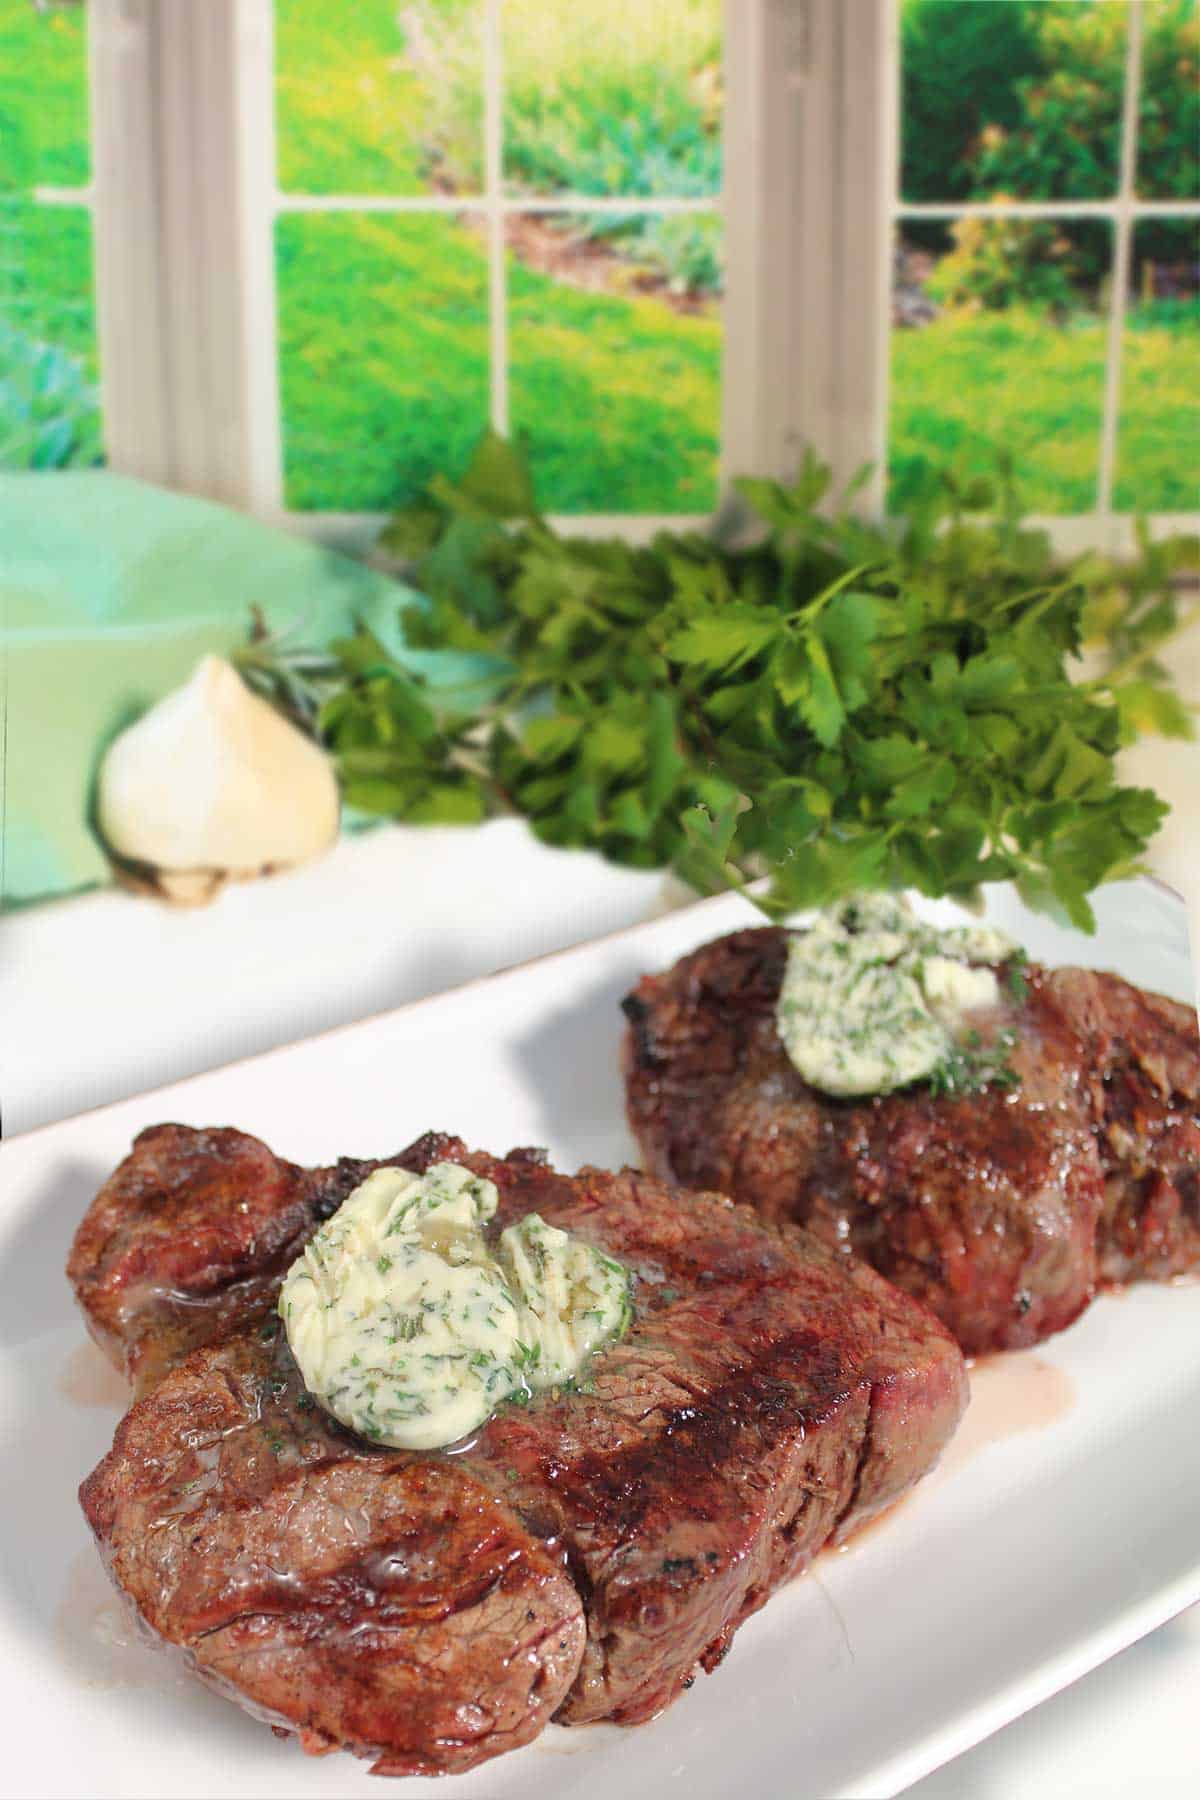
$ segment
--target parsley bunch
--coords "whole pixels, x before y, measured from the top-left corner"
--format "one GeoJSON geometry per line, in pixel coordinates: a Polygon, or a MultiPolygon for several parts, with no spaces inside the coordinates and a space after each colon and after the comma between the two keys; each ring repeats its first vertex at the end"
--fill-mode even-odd
{"type": "Polygon", "coordinates": [[[733,536],[663,533],[646,547],[561,536],[539,515],[523,450],[489,433],[462,479],[436,478],[422,501],[394,516],[380,548],[409,567],[424,598],[403,620],[409,647],[459,653],[487,676],[468,707],[433,687],[364,627],[307,671],[307,686],[260,647],[249,669],[309,719],[337,758],[348,802],[397,819],[467,821],[514,809],[546,843],[593,848],[621,864],[673,867],[704,890],[771,877],[757,902],[773,915],[828,902],[849,890],[912,887],[928,895],[969,896],[981,883],[1013,879],[1033,905],[1055,905],[1086,930],[1095,924],[1087,896],[1099,883],[1132,871],[1167,809],[1150,791],[1118,785],[1113,756],[1141,725],[1191,737],[1194,726],[1154,655],[1179,624],[1175,582],[1197,547],[1184,539],[1149,545],[1132,577],[1093,555],[1058,569],[1043,535],[1021,527],[1007,470],[996,483],[941,476],[904,524],[871,525],[828,503],[829,471],[809,455],[794,485],[745,479],[734,486],[758,528],[733,536]],[[1085,615],[1118,646],[1116,668],[1087,682],[1071,682],[1067,667],[1083,642],[1085,615]]]}

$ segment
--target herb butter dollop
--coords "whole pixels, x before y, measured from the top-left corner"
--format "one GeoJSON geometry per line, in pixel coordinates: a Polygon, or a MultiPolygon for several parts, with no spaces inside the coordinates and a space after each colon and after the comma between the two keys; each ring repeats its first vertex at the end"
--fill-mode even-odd
{"type": "Polygon", "coordinates": [[[501,1233],[494,1251],[484,1233],[499,1204],[496,1185],[456,1163],[439,1163],[422,1174],[386,1167],[369,1176],[317,1232],[287,1273],[278,1304],[286,1335],[307,1386],[324,1408],[352,1430],[381,1445],[426,1450],[452,1443],[479,1427],[501,1402],[574,1379],[589,1356],[623,1331],[632,1317],[629,1274],[617,1260],[531,1214],[501,1233]]]}
{"type": "Polygon", "coordinates": [[[988,926],[939,929],[921,921],[901,898],[887,895],[856,896],[820,913],[810,928],[792,935],[776,1013],[777,1028],[791,1060],[808,1084],[836,1097],[885,1093],[932,1075],[953,1055],[967,1013],[998,1003],[999,989],[993,969],[976,965],[1002,962],[1016,949],[1006,935],[988,926]]]}

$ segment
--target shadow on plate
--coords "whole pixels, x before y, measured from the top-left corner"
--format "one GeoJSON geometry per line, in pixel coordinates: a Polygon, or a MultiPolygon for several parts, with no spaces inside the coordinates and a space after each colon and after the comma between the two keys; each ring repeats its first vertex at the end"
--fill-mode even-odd
{"type": "Polygon", "coordinates": [[[132,1741],[150,1689],[186,1710],[202,1731],[221,1731],[229,1742],[253,1749],[263,1729],[189,1678],[181,1659],[151,1645],[108,1581],[77,1501],[79,1484],[105,1453],[130,1394],[89,1339],[63,1269],[75,1228],[109,1170],[87,1161],[65,1162],[49,1176],[0,1260],[0,1334],[9,1384],[4,1437],[0,1447],[0,1496],[7,1542],[20,1552],[0,1558],[0,1619],[19,1621],[21,1641],[81,1691],[101,1694],[127,1718],[132,1741]]]}
{"type": "Polygon", "coordinates": [[[625,1120],[624,1090],[620,1061],[625,1022],[619,1003],[646,970],[631,952],[622,961],[619,971],[582,990],[533,1033],[517,1043],[517,1058],[536,1096],[541,1140],[569,1173],[585,1162],[613,1169],[639,1158],[625,1120]]]}
{"type": "MultiPolygon", "coordinates": [[[[1200,1633],[1199,1605],[1175,1618],[991,1736],[907,1789],[906,1800],[960,1800],[969,1793],[973,1800],[1001,1800],[1028,1787],[1031,1767],[1073,1775],[1086,1756],[1082,1746],[1109,1740],[1106,1754],[1113,1772],[1112,1784],[1096,1788],[1097,1795],[1122,1793],[1122,1778],[1129,1779],[1126,1759],[1137,1755],[1139,1734],[1151,1732],[1160,1716],[1165,1731],[1175,1706],[1182,1707],[1200,1633]]],[[[1144,1792],[1185,1793],[1191,1768],[1180,1764],[1177,1788],[1161,1764],[1148,1775],[1144,1792]],[[1154,1787],[1156,1774],[1164,1783],[1160,1791],[1154,1787]]],[[[1101,1782],[1101,1754],[1087,1765],[1101,1782]]]]}
{"type": "Polygon", "coordinates": [[[50,1174],[13,1237],[6,1240],[4,1257],[0,1260],[0,1346],[13,1347],[79,1318],[64,1270],[72,1239],[83,1214],[111,1170],[92,1162],[70,1161],[50,1174]]]}

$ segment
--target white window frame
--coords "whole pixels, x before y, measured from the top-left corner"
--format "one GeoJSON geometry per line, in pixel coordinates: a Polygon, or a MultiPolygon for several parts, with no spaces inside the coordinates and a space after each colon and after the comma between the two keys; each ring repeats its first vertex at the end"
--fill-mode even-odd
{"type": "MultiPolygon", "coordinates": [[[[895,228],[906,219],[955,219],[967,217],[1062,220],[1090,217],[1110,220],[1114,236],[1095,506],[1084,514],[1040,516],[1033,521],[1047,531],[1059,550],[1070,553],[1096,547],[1127,554],[1134,544],[1134,515],[1112,509],[1121,403],[1121,380],[1133,237],[1136,222],[1146,219],[1200,217],[1200,201],[1145,201],[1136,192],[1139,110],[1142,79],[1143,0],[1128,0],[1117,191],[1109,200],[1052,202],[1005,201],[1001,209],[989,202],[905,203],[899,189],[898,98],[894,103],[898,132],[891,162],[889,248],[895,228]]],[[[1196,529],[1196,513],[1159,513],[1147,516],[1155,535],[1196,529]]],[[[900,70],[898,28],[900,0],[888,0],[893,19],[892,78],[898,90],[900,70]]],[[[887,409],[882,417],[879,455],[886,451],[887,409]]],[[[885,315],[880,328],[890,332],[890,319],[885,315]]]]}
{"type": "MultiPolygon", "coordinates": [[[[277,189],[274,118],[274,8],[271,0],[90,0],[93,177],[87,189],[37,189],[41,201],[93,209],[102,405],[111,467],[230,503],[309,535],[358,550],[369,544],[385,514],[287,512],[283,500],[273,220],[289,211],[477,212],[487,219],[492,423],[508,426],[505,226],[513,211],[630,210],[630,202],[569,195],[526,201],[505,196],[501,177],[500,0],[485,0],[484,190],[479,196],[304,196],[277,189]]],[[[790,474],[805,443],[831,463],[839,484],[869,461],[875,474],[860,503],[882,514],[886,472],[893,232],[905,218],[952,218],[995,211],[987,203],[905,204],[899,194],[899,0],[725,0],[725,183],[716,200],[636,199],[637,211],[724,212],[727,257],[720,473],[790,474]]],[[[1112,219],[1114,255],[1096,509],[1039,519],[1062,551],[1093,544],[1124,550],[1132,540],[1132,516],[1112,512],[1124,315],[1133,228],[1140,218],[1200,215],[1200,203],[1140,201],[1134,193],[1143,0],[1131,0],[1118,190],[1110,201],[1007,204],[1005,217],[1112,219]]],[[[554,522],[575,532],[647,536],[663,525],[707,524],[707,517],[567,514],[554,522]]],[[[1155,531],[1194,525],[1192,514],[1151,516],[1155,531]]]]}

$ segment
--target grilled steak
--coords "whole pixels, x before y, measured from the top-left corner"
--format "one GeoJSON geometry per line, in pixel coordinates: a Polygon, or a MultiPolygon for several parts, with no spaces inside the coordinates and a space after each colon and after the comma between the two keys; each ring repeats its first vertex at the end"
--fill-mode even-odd
{"type": "Polygon", "coordinates": [[[1089,1097],[1105,1181],[1105,1195],[1097,1239],[1097,1282],[1105,1287],[1140,1279],[1166,1279],[1200,1267],[1200,1038],[1194,1009],[1145,991],[1111,974],[1072,968],[1048,971],[1044,978],[1048,994],[1082,1045],[1089,1097]]]}
{"type": "Polygon", "coordinates": [[[831,1098],[808,1086],[790,1061],[774,1021],[787,954],[784,929],[740,931],[699,949],[662,975],[645,977],[627,999],[626,1077],[630,1121],[648,1168],[658,1176],[726,1192],[772,1221],[798,1221],[838,1250],[856,1252],[939,1314],[968,1353],[1027,1346],[1070,1324],[1102,1284],[1148,1276],[1163,1278],[1200,1264],[1200,1047],[1194,1011],[1109,975],[1086,970],[1026,968],[1027,998],[994,1008],[987,1029],[1017,1034],[1009,1059],[1021,1082],[968,1095],[936,1095],[924,1085],[863,1101],[831,1098]]]}
{"type": "Polygon", "coordinates": [[[242,1134],[163,1127],[143,1135],[83,1221],[70,1266],[88,1321],[114,1357],[138,1370],[144,1389],[80,1497],[114,1579],[158,1634],[184,1650],[197,1671],[316,1750],[345,1745],[391,1774],[460,1770],[533,1737],[547,1720],[641,1722],[668,1705],[699,1666],[714,1668],[739,1623],[831,1540],[842,1539],[907,1490],[934,1462],[966,1403],[965,1366],[951,1338],[924,1308],[791,1226],[776,1228],[718,1195],[676,1192],[634,1172],[559,1175],[531,1150],[497,1160],[431,1133],[391,1161],[418,1172],[440,1160],[460,1161],[499,1187],[498,1229],[531,1210],[620,1257],[635,1273],[635,1320],[627,1336],[598,1357],[584,1386],[506,1406],[455,1452],[415,1453],[369,1447],[313,1405],[272,1311],[286,1244],[295,1245],[375,1163],[301,1172],[242,1134]]]}
{"type": "Polygon", "coordinates": [[[212,1342],[273,1305],[287,1268],[318,1224],[329,1217],[376,1164],[345,1159],[332,1168],[308,1170],[278,1159],[261,1141],[234,1129],[196,1130],[168,1123],[140,1132],[134,1149],[99,1192],[76,1233],[66,1270],[94,1340],[140,1393],[192,1347],[212,1342]]]}

